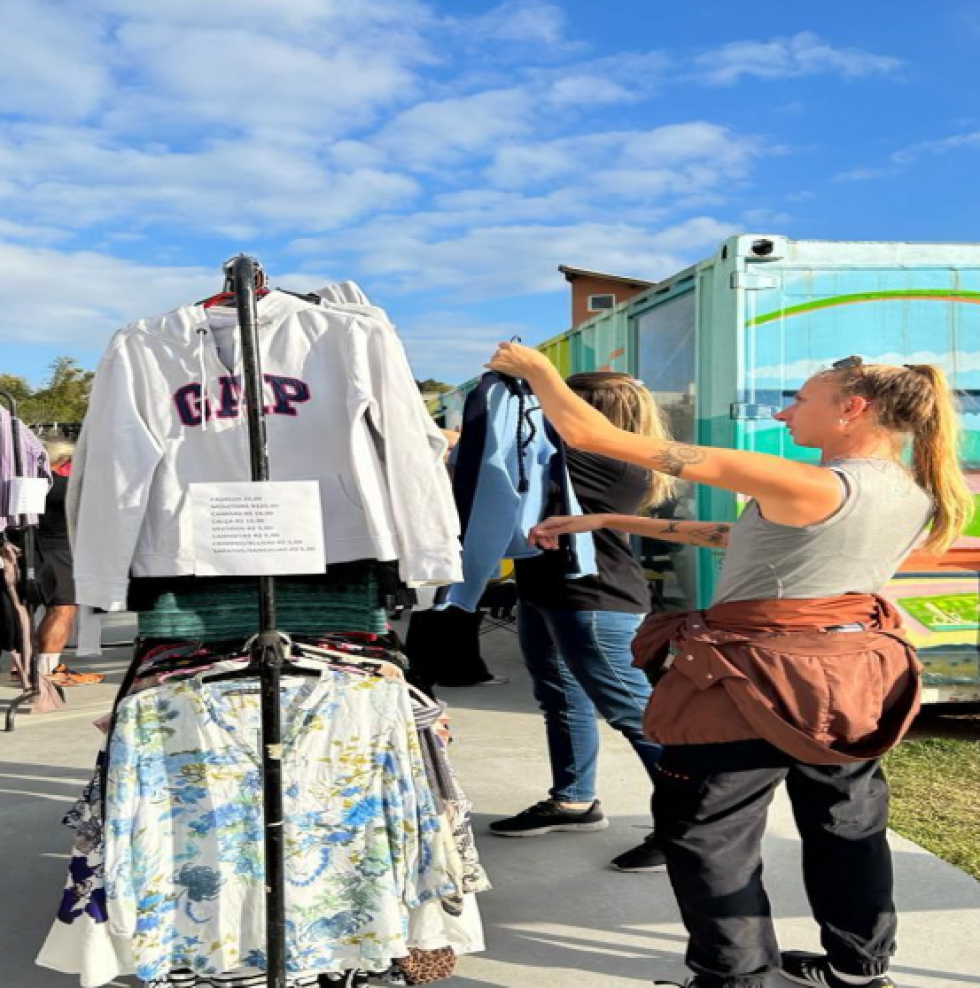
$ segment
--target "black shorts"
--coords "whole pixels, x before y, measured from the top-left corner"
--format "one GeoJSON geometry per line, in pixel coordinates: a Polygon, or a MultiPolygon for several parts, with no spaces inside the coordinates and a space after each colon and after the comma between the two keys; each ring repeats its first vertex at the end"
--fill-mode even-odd
{"type": "Polygon", "coordinates": [[[38,579],[45,602],[48,606],[75,605],[75,585],[73,575],[73,563],[70,548],[46,545],[40,547],[40,564],[38,568],[38,579]]]}

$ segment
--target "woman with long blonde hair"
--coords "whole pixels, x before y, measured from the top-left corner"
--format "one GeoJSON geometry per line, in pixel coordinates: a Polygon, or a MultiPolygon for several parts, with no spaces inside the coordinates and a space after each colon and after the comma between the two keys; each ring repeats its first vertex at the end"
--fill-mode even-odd
{"type": "Polygon", "coordinates": [[[735,525],[629,518],[626,513],[546,520],[531,536],[550,546],[563,534],[603,527],[687,543],[728,545],[714,602],[706,611],[649,618],[633,645],[637,662],[660,676],[645,717],[646,736],[667,746],[655,773],[654,815],[659,843],[689,936],[687,964],[696,973],[686,988],[763,988],[767,972],[777,968],[792,982],[826,988],[895,988],[887,972],[897,929],[887,828],[888,788],[878,758],[899,741],[918,710],[921,670],[895,608],[877,593],[917,544],[938,554],[951,546],[969,521],[975,505],[958,465],[956,409],[943,370],[928,364],[893,366],[846,358],[805,382],[792,405],[777,415],[798,445],[821,450],[819,466],[752,452],[683,444],[619,430],[571,391],[539,353],[503,343],[489,365],[496,371],[527,379],[552,424],[572,447],[751,497],[735,525]],[[804,881],[824,953],[779,952],[761,875],[760,844],[773,791],[785,780],[802,841],[804,881]]]}
{"type": "MultiPolygon", "coordinates": [[[[590,832],[609,826],[596,797],[596,765],[599,748],[597,711],[630,742],[651,777],[662,748],[643,737],[642,717],[651,689],[645,674],[631,666],[630,644],[643,616],[649,609],[649,588],[627,538],[612,531],[596,531],[597,576],[569,579],[556,552],[515,562],[519,602],[518,621],[520,645],[544,719],[552,773],[550,797],[513,817],[491,823],[492,833],[510,837],[539,836],[556,831],[590,832]]],[[[576,495],[587,517],[592,513],[617,512],[633,514],[671,499],[674,480],[662,473],[590,453],[569,450],[568,469],[576,495]]],[[[663,417],[646,387],[625,373],[597,372],[570,376],[566,386],[614,428],[644,439],[664,440],[668,437],[663,417]]],[[[663,857],[651,838],[614,859],[613,866],[626,872],[663,869],[663,857]]]]}

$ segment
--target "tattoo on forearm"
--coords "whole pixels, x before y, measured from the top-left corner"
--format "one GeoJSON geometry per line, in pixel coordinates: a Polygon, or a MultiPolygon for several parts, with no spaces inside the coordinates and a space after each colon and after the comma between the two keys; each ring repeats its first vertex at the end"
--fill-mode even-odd
{"type": "Polygon", "coordinates": [[[652,457],[654,469],[672,476],[680,477],[685,467],[703,462],[707,458],[707,453],[704,449],[694,446],[678,443],[667,443],[663,449],[652,457]]]}
{"type": "Polygon", "coordinates": [[[727,546],[731,526],[727,524],[708,524],[700,525],[695,522],[679,520],[668,520],[660,534],[664,536],[678,536],[680,540],[684,541],[690,544],[708,547],[727,546]]]}
{"type": "Polygon", "coordinates": [[[730,526],[726,524],[716,524],[693,530],[691,534],[696,543],[708,546],[722,546],[727,544],[730,526]]]}

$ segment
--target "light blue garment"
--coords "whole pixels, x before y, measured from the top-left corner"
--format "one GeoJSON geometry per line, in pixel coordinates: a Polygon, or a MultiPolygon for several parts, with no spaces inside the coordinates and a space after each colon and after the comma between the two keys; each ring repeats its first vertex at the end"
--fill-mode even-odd
{"type": "MultiPolygon", "coordinates": [[[[265,904],[259,684],[249,680],[207,683],[196,678],[147,690],[122,701],[111,741],[106,796],[106,892],[111,932],[131,941],[137,976],[148,981],[183,967],[205,975],[265,965],[265,904]]],[[[420,748],[408,692],[403,683],[325,669],[318,681],[284,681],[282,752],[288,971],[387,970],[392,958],[407,955],[408,912],[427,901],[460,894],[420,748]]]]}
{"type": "MultiPolygon", "coordinates": [[[[529,529],[542,520],[557,498],[565,514],[582,514],[567,472],[563,451],[553,438],[536,398],[522,381],[509,385],[495,376],[470,397],[473,402],[485,401],[485,436],[478,476],[463,541],[463,582],[449,587],[439,600],[438,607],[456,606],[468,611],[475,610],[490,579],[496,575],[502,559],[519,559],[539,555],[541,551],[528,542],[529,529]]],[[[585,533],[572,537],[568,577],[574,579],[598,574],[592,533],[585,533]]],[[[475,412],[470,407],[461,442],[465,442],[475,412]]],[[[475,414],[483,416],[482,407],[475,414]]]]}

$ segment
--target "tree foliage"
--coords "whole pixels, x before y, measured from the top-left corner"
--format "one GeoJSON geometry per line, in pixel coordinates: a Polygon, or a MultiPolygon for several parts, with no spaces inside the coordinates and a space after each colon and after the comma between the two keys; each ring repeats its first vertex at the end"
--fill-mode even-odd
{"type": "Polygon", "coordinates": [[[75,358],[64,356],[55,359],[50,366],[50,377],[40,388],[34,389],[24,378],[14,375],[0,374],[0,387],[12,394],[18,404],[19,417],[27,424],[55,423],[70,424],[81,423],[86,413],[94,373],[81,368],[75,358]]]}
{"type": "Polygon", "coordinates": [[[10,374],[0,374],[0,389],[8,394],[20,405],[31,395],[32,390],[28,382],[22,377],[10,374]]]}
{"type": "Polygon", "coordinates": [[[453,385],[430,378],[416,382],[419,389],[423,394],[440,394],[452,390],[453,385]]]}

